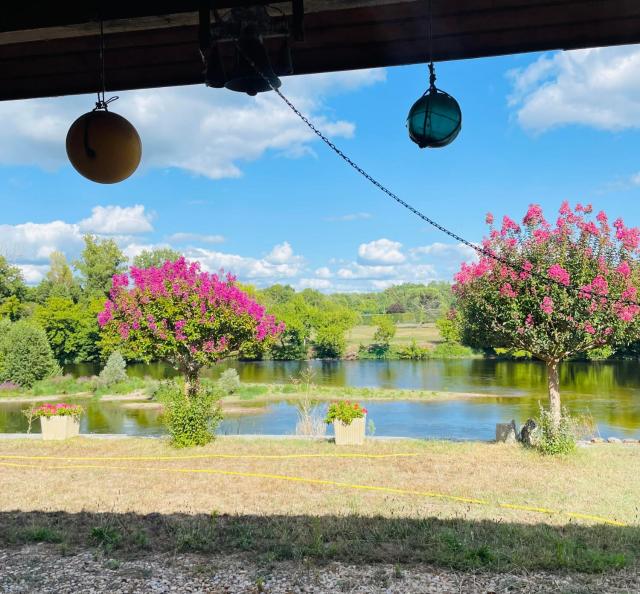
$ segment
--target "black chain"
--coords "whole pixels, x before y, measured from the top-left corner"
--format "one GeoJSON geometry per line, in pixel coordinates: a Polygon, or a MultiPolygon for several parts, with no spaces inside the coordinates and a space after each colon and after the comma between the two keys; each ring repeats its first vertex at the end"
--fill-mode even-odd
{"type": "MultiPolygon", "coordinates": [[[[511,261],[469,241],[435,221],[405,201],[362,168],[347,155],[326,136],[276,87],[271,82],[256,65],[236,41],[237,50],[256,72],[292,111],[317,136],[337,155],[368,181],[400,205],[411,212],[430,225],[460,243],[472,249],[479,254],[498,262],[517,272],[525,272],[522,265],[511,261]]],[[[534,271],[530,271],[526,273],[548,284],[553,284],[561,288],[578,295],[590,294],[591,290],[570,285],[566,285],[555,279],[546,276],[534,271]]],[[[600,298],[615,303],[626,305],[639,306],[639,302],[612,297],[596,295],[600,298]]]]}

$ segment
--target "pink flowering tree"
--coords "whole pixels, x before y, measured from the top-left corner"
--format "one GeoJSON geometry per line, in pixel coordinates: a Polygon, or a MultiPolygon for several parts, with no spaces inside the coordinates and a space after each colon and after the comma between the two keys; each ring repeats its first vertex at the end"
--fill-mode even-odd
{"type": "Polygon", "coordinates": [[[492,214],[486,216],[491,233],[482,243],[485,252],[499,257],[502,262],[483,254],[476,263],[463,265],[455,277],[454,291],[457,297],[457,317],[461,322],[464,342],[477,347],[497,347],[528,351],[547,365],[550,410],[556,428],[561,418],[558,366],[561,361],[572,355],[605,346],[620,346],[637,339],[640,322],[640,306],[636,303],[640,276],[638,257],[640,229],[627,227],[620,218],[611,226],[605,213],[600,211],[592,221],[592,207],[578,204],[573,211],[565,201],[554,224],[547,222],[539,205],[531,205],[520,226],[505,215],[500,227],[495,227],[492,214]]]}
{"type": "Polygon", "coordinates": [[[266,314],[264,308],[236,286],[234,277],[201,272],[198,262],[190,263],[181,258],[173,262],[167,261],[162,266],[143,269],[132,267],[129,274],[114,275],[109,298],[98,318],[106,345],[119,347],[127,356],[147,361],[160,360],[168,362],[184,376],[186,396],[190,398],[198,392],[200,369],[236,353],[246,343],[268,341],[282,332],[284,327],[276,322],[274,317],[266,314]]]}

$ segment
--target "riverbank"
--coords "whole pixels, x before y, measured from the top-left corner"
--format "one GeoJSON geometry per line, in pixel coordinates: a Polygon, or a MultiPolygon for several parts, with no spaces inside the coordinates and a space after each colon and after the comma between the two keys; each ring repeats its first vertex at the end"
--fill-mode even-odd
{"type": "MultiPolygon", "coordinates": [[[[300,384],[256,383],[244,383],[231,394],[222,397],[222,403],[239,406],[250,401],[270,402],[286,400],[295,401],[309,398],[314,401],[321,402],[344,399],[381,401],[388,400],[407,400],[414,401],[447,400],[473,398],[490,398],[497,395],[474,392],[454,392],[423,390],[330,386],[313,385],[309,392],[300,384]]],[[[74,399],[91,398],[106,402],[148,401],[153,399],[153,393],[160,382],[148,378],[119,384],[92,392],[86,391],[86,383],[75,381],[71,379],[61,382],[46,380],[35,385],[32,390],[5,391],[0,397],[0,403],[34,403],[59,400],[70,398],[74,399]]],[[[202,383],[215,386],[215,382],[205,378],[202,383]]]]}
{"type": "Polygon", "coordinates": [[[100,440],[79,438],[61,443],[26,440],[0,441],[3,487],[0,493],[0,549],[45,542],[67,555],[92,550],[120,563],[136,558],[168,554],[247,555],[262,564],[306,559],[311,564],[331,562],[359,565],[395,562],[400,567],[424,562],[436,568],[464,571],[534,572],[539,571],[600,572],[637,571],[640,560],[640,519],[632,493],[640,492],[640,459],[635,448],[614,445],[581,449],[570,458],[550,459],[516,446],[400,440],[367,442],[362,448],[338,448],[331,443],[303,440],[251,440],[221,437],[208,447],[181,451],[172,450],[163,439],[100,440]]]}

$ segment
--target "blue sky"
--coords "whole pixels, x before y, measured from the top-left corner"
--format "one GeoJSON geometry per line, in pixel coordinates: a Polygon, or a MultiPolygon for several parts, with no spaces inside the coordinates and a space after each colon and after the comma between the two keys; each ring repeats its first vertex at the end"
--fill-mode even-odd
{"type": "MultiPolygon", "coordinates": [[[[0,103],[3,139],[0,149],[0,252],[22,267],[28,282],[37,282],[47,268],[48,253],[61,248],[71,260],[79,254],[83,232],[114,238],[130,257],[146,247],[171,245],[212,270],[222,267],[259,286],[283,281],[299,288],[310,286],[326,291],[378,290],[395,283],[450,279],[460,263],[473,255],[395,204],[352,171],[316,140],[272,93],[253,98],[203,87],[185,87],[122,93],[111,109],[128,117],[140,132],[143,143],[143,166],[131,179],[113,186],[101,186],[82,179],[65,160],[64,143],[67,128],[76,117],[93,106],[93,96],[0,103]]],[[[283,91],[353,158],[403,198],[473,242],[482,239],[485,212],[521,218],[530,202],[540,203],[546,210],[556,211],[562,200],[589,202],[630,224],[640,224],[640,167],[637,150],[640,121],[640,47],[628,47],[526,55],[438,64],[438,85],[458,99],[463,111],[463,131],[451,146],[437,150],[420,150],[408,139],[404,123],[409,108],[427,86],[426,66],[417,66],[283,79],[283,91]]]]}

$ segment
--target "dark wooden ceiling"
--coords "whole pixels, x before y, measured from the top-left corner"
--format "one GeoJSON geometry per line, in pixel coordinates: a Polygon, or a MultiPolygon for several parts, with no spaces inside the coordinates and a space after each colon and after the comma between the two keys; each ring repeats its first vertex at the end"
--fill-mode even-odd
{"type": "MultiPolygon", "coordinates": [[[[198,1],[166,2],[112,0],[108,2],[7,2],[0,14],[0,96],[1,100],[92,92],[98,86],[97,17],[102,10],[106,36],[106,75],[108,91],[199,83],[203,81],[202,66],[198,45],[198,1]]],[[[543,50],[568,49],[640,42],[640,0],[433,0],[433,56],[437,61],[480,57],[543,50]]],[[[301,74],[424,62],[427,55],[427,0],[304,0],[304,40],[291,42],[294,73],[301,74]]],[[[213,0],[220,10],[238,5],[259,4],[261,0],[213,0]]],[[[289,13],[291,2],[272,3],[289,13]]],[[[266,41],[271,50],[275,52],[278,39],[266,41]]]]}

